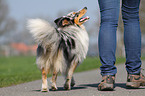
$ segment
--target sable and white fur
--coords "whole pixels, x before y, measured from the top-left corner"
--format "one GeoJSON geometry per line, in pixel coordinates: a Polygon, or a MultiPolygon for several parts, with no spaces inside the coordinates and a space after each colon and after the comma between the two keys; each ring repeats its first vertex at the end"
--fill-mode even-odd
{"type": "Polygon", "coordinates": [[[86,31],[84,26],[82,25],[79,26],[75,24],[64,27],[60,27],[56,28],[50,25],[46,20],[40,19],[29,19],[28,22],[27,26],[35,40],[38,44],[37,52],[37,56],[36,63],[41,70],[42,72],[42,91],[48,91],[47,80],[47,73],[52,73],[52,81],[51,79],[52,85],[52,90],[57,90],[56,83],[57,73],[60,72],[65,75],[66,81],[64,87],[66,89],[70,89],[75,83],[72,75],[77,65],[81,63],[86,57],[88,49],[88,44],[89,40],[88,35],[86,31]],[[70,44],[70,43],[74,43],[75,44],[70,44]]]}

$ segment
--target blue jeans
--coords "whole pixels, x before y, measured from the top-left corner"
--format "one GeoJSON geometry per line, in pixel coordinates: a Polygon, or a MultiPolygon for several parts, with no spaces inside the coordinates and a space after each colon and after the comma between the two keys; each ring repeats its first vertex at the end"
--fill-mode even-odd
{"type": "MultiPolygon", "coordinates": [[[[119,13],[120,9],[120,0],[98,0],[99,2],[101,17],[101,24],[99,34],[99,38],[98,42],[99,46],[99,52],[100,60],[102,64],[101,68],[100,66],[101,71],[101,75],[114,75],[117,73],[117,69],[115,65],[116,59],[115,55],[116,49],[116,32],[118,24],[119,13]]],[[[126,69],[129,74],[139,74],[141,69],[141,33],[139,19],[139,8],[140,0],[122,0],[122,17],[124,24],[124,40],[126,56],[126,69]]]]}

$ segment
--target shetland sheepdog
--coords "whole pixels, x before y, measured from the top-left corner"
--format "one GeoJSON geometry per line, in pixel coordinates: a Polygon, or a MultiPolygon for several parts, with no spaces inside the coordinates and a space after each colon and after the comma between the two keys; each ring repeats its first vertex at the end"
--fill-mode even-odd
{"type": "Polygon", "coordinates": [[[56,81],[58,72],[59,73],[60,72],[64,75],[66,80],[64,85],[64,89],[69,90],[75,85],[75,82],[73,77],[73,73],[76,68],[86,57],[88,49],[89,41],[88,34],[85,28],[82,24],[88,20],[89,18],[88,16],[83,18],[82,17],[87,11],[87,7],[84,7],[84,8],[76,12],[72,12],[55,20],[56,27],[53,27],[48,21],[41,19],[29,19],[27,22],[27,27],[34,39],[38,45],[37,52],[36,63],[40,69],[42,73],[42,87],[41,91],[48,91],[47,76],[48,73],[52,73],[52,77],[51,81],[52,85],[51,86],[52,90],[57,90],[56,81]]]}

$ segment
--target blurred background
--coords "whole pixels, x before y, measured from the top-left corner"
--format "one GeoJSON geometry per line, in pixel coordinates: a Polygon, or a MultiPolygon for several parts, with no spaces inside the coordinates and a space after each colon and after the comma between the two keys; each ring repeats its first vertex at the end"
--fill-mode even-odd
{"type": "MultiPolygon", "coordinates": [[[[88,11],[86,15],[90,17],[89,21],[85,23],[86,27],[87,30],[89,34],[90,40],[89,45],[90,43],[89,49],[88,56],[98,56],[98,35],[100,23],[100,15],[99,11],[98,0],[90,0],[92,1],[86,0],[0,0],[0,56],[7,56],[5,57],[14,56],[18,56],[22,55],[23,56],[32,55],[32,56],[36,54],[36,52],[37,44],[36,44],[26,28],[26,23],[27,19],[34,18],[42,18],[46,19],[53,25],[55,25],[53,21],[57,18],[67,14],[67,13],[72,11],[76,11],[84,7],[88,7],[88,11]]],[[[121,14],[120,14],[118,30],[117,31],[117,49],[116,56],[121,56],[121,57],[125,56],[124,48],[123,35],[123,25],[122,23],[121,14]]],[[[145,1],[141,0],[140,13],[140,19],[142,34],[142,56],[145,56],[145,26],[144,28],[145,20],[145,1]]]]}
{"type": "MultiPolygon", "coordinates": [[[[83,64],[80,65],[75,72],[79,72],[89,70],[96,69],[100,67],[101,65],[100,61],[98,57],[98,37],[100,22],[100,15],[98,3],[98,0],[0,0],[0,88],[3,87],[14,85],[39,79],[41,79],[41,73],[38,69],[35,63],[36,59],[36,51],[37,45],[31,35],[26,28],[26,23],[28,19],[35,18],[40,18],[48,20],[51,24],[55,26],[54,21],[57,18],[63,16],[72,11],[76,11],[84,7],[88,7],[88,10],[86,15],[90,17],[89,21],[85,23],[90,39],[89,44],[89,49],[87,59],[84,60],[83,64]]],[[[125,56],[123,36],[123,25],[121,17],[122,17],[120,12],[119,23],[119,25],[117,31],[117,39],[116,64],[124,64],[125,62],[125,56]]],[[[140,20],[142,35],[142,60],[145,60],[145,5],[145,0],[141,0],[140,11],[140,20]]]]}

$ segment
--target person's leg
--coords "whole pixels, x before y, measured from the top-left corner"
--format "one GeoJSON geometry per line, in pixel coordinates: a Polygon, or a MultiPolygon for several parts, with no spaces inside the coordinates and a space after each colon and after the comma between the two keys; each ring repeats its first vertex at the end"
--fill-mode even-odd
{"type": "Polygon", "coordinates": [[[120,7],[120,0],[98,0],[99,2],[101,17],[101,24],[99,34],[99,52],[100,60],[102,64],[102,66],[100,68],[102,77],[102,81],[101,82],[98,86],[98,90],[112,90],[114,89],[115,75],[117,73],[117,69],[114,65],[116,60],[115,56],[116,46],[116,32],[118,24],[119,13],[120,7]]]}
{"type": "Polygon", "coordinates": [[[139,74],[141,69],[141,57],[140,59],[141,55],[141,34],[139,18],[139,8],[140,0],[122,0],[122,14],[124,25],[124,40],[126,55],[126,69],[129,75],[130,74],[139,74]]]}
{"type": "Polygon", "coordinates": [[[118,24],[119,13],[120,7],[120,0],[98,0],[100,8],[101,18],[101,24],[99,34],[99,38],[98,42],[99,46],[99,52],[100,60],[102,64],[101,68],[100,66],[101,72],[101,74],[102,76],[107,75],[115,75],[117,72],[117,70],[115,66],[114,65],[116,60],[115,56],[116,46],[116,32],[118,24]]]}
{"type": "Polygon", "coordinates": [[[141,86],[144,86],[145,84],[145,76],[140,72],[141,70],[141,57],[140,59],[141,55],[141,34],[139,18],[139,8],[140,0],[123,0],[122,3],[122,12],[124,24],[124,39],[126,55],[126,69],[128,73],[126,86],[129,87],[133,88],[137,88],[141,86]]]}

